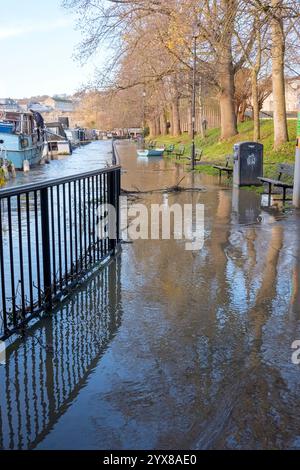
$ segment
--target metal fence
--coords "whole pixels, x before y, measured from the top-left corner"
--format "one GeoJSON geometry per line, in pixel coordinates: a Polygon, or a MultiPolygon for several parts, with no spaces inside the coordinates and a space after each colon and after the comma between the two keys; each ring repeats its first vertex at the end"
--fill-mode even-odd
{"type": "Polygon", "coordinates": [[[1,280],[0,309],[0,339],[6,338],[21,328],[36,315],[44,311],[49,311],[83,279],[96,266],[114,253],[119,243],[119,217],[120,167],[117,163],[117,157],[113,146],[113,166],[97,171],[87,172],[72,176],[0,190],[0,276],[1,280]],[[99,211],[99,206],[107,204],[114,206],[116,210],[115,230],[117,239],[110,239],[99,211]],[[99,237],[99,232],[107,234],[103,237],[99,237]]]}
{"type": "Polygon", "coordinates": [[[117,333],[122,321],[121,277],[121,257],[119,256],[105,268],[97,272],[66,301],[61,304],[56,314],[37,323],[27,330],[25,342],[21,338],[7,348],[6,365],[0,368],[0,450],[19,450],[34,449],[46,437],[86,385],[89,376],[94,370],[117,333]]]}

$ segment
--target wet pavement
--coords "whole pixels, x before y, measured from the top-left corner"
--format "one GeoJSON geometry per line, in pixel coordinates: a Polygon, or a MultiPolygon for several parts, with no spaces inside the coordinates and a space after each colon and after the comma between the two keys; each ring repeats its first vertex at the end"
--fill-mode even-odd
{"type": "MultiPolygon", "coordinates": [[[[181,185],[203,187],[205,191],[172,193],[167,196],[169,204],[201,203],[205,205],[205,244],[200,251],[186,251],[183,240],[140,240],[124,245],[121,254],[104,271],[100,272],[53,315],[52,319],[45,319],[29,330],[25,340],[18,340],[7,349],[7,366],[0,366],[0,449],[237,449],[300,448],[300,366],[292,363],[292,343],[300,338],[300,220],[298,212],[263,208],[260,195],[244,190],[232,190],[228,184],[220,185],[215,177],[186,174],[181,185]]],[[[175,185],[184,175],[181,167],[166,159],[137,159],[134,146],[124,143],[119,146],[124,172],[122,182],[123,189],[152,189],[175,185]]],[[[139,201],[147,205],[165,202],[166,194],[141,194],[139,201]]]]}

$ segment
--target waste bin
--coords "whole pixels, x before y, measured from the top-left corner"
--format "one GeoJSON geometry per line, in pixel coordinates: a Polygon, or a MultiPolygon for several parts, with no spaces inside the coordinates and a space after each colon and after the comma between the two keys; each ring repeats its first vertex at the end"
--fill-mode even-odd
{"type": "Polygon", "coordinates": [[[242,142],[234,145],[234,163],[233,182],[235,186],[248,186],[253,185],[257,186],[262,185],[258,179],[258,177],[263,177],[263,145],[259,143],[253,142],[242,142]]]}

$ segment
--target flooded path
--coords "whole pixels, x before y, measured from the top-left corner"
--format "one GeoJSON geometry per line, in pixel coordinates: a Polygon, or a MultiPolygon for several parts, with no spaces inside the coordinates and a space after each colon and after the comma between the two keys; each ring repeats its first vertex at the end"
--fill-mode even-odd
{"type": "MultiPolygon", "coordinates": [[[[99,273],[50,319],[45,319],[29,331],[25,340],[20,340],[8,348],[6,366],[0,366],[0,449],[223,449],[300,448],[300,366],[292,363],[292,343],[300,338],[300,217],[293,211],[282,212],[261,207],[261,199],[255,193],[219,185],[214,177],[186,174],[183,185],[205,185],[206,192],[183,192],[168,195],[169,203],[201,203],[205,205],[205,247],[197,252],[186,251],[184,241],[138,241],[123,246],[122,254],[103,271],[99,273]]],[[[160,188],[176,184],[183,175],[181,168],[168,160],[137,160],[134,146],[124,143],[119,146],[124,171],[122,187],[146,189],[160,188]]],[[[147,204],[164,202],[165,194],[141,195],[140,202],[147,204]]]]}

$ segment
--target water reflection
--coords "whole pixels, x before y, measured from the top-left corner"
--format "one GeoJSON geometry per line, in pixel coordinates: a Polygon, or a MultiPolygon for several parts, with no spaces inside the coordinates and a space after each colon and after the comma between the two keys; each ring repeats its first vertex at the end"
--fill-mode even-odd
{"type": "MultiPolygon", "coordinates": [[[[65,352],[56,358],[59,362],[53,366],[52,355],[48,369],[45,349],[37,342],[35,360],[24,366],[33,338],[19,344],[19,363],[15,364],[16,349],[13,353],[1,386],[5,393],[1,401],[3,441],[6,447],[20,446],[20,437],[37,433],[33,429],[45,429],[38,439],[31,436],[30,447],[46,449],[105,449],[282,448],[300,448],[300,369],[291,362],[291,343],[300,337],[300,230],[299,215],[262,208],[259,195],[246,191],[233,192],[210,176],[183,174],[180,167],[165,159],[139,165],[133,147],[123,143],[120,147],[125,172],[122,183],[123,188],[161,188],[175,184],[184,176],[183,185],[205,186],[205,191],[197,193],[181,192],[168,195],[168,204],[198,202],[205,204],[205,247],[197,252],[186,251],[184,240],[140,241],[123,246],[122,269],[118,271],[118,292],[110,303],[110,318],[122,318],[113,340],[108,345],[104,355],[100,352],[92,366],[93,374],[81,376],[74,374],[81,356],[65,352]],[[48,376],[49,388],[36,389],[37,373],[48,376]],[[67,396],[62,413],[52,412],[54,418],[48,426],[49,409],[56,410],[67,396]],[[67,384],[70,380],[77,393],[66,394],[67,384]],[[36,396],[29,402],[33,405],[26,414],[26,397],[36,396]],[[55,392],[51,401],[48,397],[52,388],[55,392]]],[[[54,318],[49,343],[64,352],[67,344],[76,351],[81,335],[85,337],[83,358],[88,352],[93,339],[75,324],[92,308],[85,304],[75,315],[54,318]]],[[[147,204],[164,202],[164,194],[141,194],[139,201],[147,204]]],[[[92,331],[101,333],[96,324],[92,331]]],[[[49,341],[43,336],[43,344],[49,341]]]]}
{"type": "Polygon", "coordinates": [[[50,318],[46,318],[27,331],[25,340],[20,340],[7,349],[7,365],[0,368],[0,449],[33,449],[46,436],[53,426],[67,410],[70,404],[74,401],[119,328],[121,323],[120,290],[120,258],[98,273],[79,291],[50,318]]]}
{"type": "MultiPolygon", "coordinates": [[[[116,384],[101,400],[115,405],[121,410],[125,421],[132,415],[137,422],[126,430],[137,445],[164,448],[278,448],[299,447],[299,397],[300,381],[299,370],[291,362],[291,343],[300,336],[299,311],[299,240],[300,226],[298,217],[283,216],[281,212],[267,212],[261,208],[260,198],[254,192],[242,191],[231,192],[225,187],[211,187],[212,179],[200,175],[194,182],[207,186],[207,192],[193,195],[194,200],[206,204],[206,244],[200,253],[186,253],[179,242],[136,242],[128,257],[135,262],[133,271],[138,275],[134,293],[142,300],[140,317],[135,326],[140,339],[132,348],[142,352],[147,359],[147,368],[131,356],[123,342],[120,347],[128,362],[132,360],[144,379],[125,389],[133,395],[128,399],[120,396],[116,384]],[[144,398],[137,402],[137,394],[133,391],[139,387],[144,398]],[[144,434],[143,438],[136,438],[138,431],[144,434]],[[151,404],[146,402],[146,397],[152,397],[151,404]]],[[[149,167],[139,177],[147,187],[152,187],[157,177],[149,174],[149,167]]],[[[191,201],[191,194],[170,195],[170,204],[176,201],[183,204],[191,201]]],[[[145,204],[162,202],[156,194],[145,198],[145,204]]],[[[123,159],[126,168],[134,165],[128,150],[123,159]]],[[[112,417],[104,423],[111,431],[115,429],[112,417]]],[[[133,445],[129,438],[121,440],[123,448],[133,445]]],[[[128,319],[125,311],[123,327],[126,336],[128,319]]],[[[174,176],[170,175],[164,185],[174,181],[174,176]]],[[[119,430],[118,437],[124,436],[124,427],[119,430]]],[[[187,186],[193,177],[186,175],[187,186]]],[[[133,184],[128,175],[127,185],[133,184]]]]}

